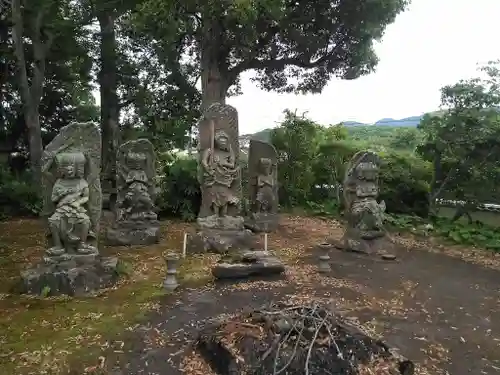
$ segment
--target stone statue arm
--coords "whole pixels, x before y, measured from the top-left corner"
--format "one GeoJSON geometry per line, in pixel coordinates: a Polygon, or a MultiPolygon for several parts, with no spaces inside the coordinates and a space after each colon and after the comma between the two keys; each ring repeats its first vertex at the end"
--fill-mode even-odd
{"type": "Polygon", "coordinates": [[[57,203],[64,195],[64,189],[62,189],[59,185],[58,181],[56,181],[52,190],[52,192],[51,199],[53,203],[57,203]]]}
{"type": "Polygon", "coordinates": [[[57,204],[58,207],[68,204],[72,203],[77,199],[79,198],[80,194],[81,193],[69,193],[59,200],[57,204]]]}
{"type": "Polygon", "coordinates": [[[206,149],[203,151],[201,163],[205,171],[210,174],[214,174],[214,172],[211,165],[210,160],[209,160],[212,154],[212,150],[210,149],[206,149]]]}
{"type": "Polygon", "coordinates": [[[87,203],[89,199],[89,189],[90,188],[86,187],[82,189],[81,193],[81,197],[73,202],[72,204],[78,206],[87,203]]]}
{"type": "Polygon", "coordinates": [[[224,160],[222,164],[223,167],[227,167],[233,169],[235,168],[235,156],[233,152],[231,151],[227,161],[224,160]]]}

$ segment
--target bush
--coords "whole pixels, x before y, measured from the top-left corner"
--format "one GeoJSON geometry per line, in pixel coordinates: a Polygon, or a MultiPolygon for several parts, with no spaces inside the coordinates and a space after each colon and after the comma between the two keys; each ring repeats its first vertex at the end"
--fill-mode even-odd
{"type": "Polygon", "coordinates": [[[387,208],[387,212],[397,214],[411,214],[423,217],[427,217],[429,213],[429,204],[428,197],[432,175],[432,170],[430,165],[420,159],[404,154],[393,153],[381,153],[382,161],[380,179],[380,199],[385,201],[387,208]]]}
{"type": "Polygon", "coordinates": [[[195,219],[199,212],[201,201],[201,192],[198,180],[197,162],[196,158],[185,158],[173,157],[172,161],[164,163],[160,184],[161,190],[158,199],[158,205],[160,213],[168,216],[179,217],[187,221],[191,221],[195,219]]]}
{"type": "Polygon", "coordinates": [[[40,213],[42,206],[42,200],[39,194],[40,189],[34,186],[29,173],[15,175],[5,168],[0,168],[0,219],[4,219],[8,217],[19,216],[28,216],[37,215],[40,213]]]}

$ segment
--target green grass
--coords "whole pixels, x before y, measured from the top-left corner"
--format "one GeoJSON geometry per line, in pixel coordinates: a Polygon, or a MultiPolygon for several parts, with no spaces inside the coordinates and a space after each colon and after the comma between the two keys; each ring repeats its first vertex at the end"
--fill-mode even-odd
{"type": "MultiPolygon", "coordinates": [[[[496,227],[500,227],[500,213],[491,212],[485,211],[475,211],[471,213],[473,221],[479,221],[487,225],[496,227]]],[[[447,207],[442,207],[439,212],[439,216],[447,218],[452,218],[456,212],[455,208],[447,207]]],[[[468,222],[467,216],[462,216],[458,221],[466,225],[468,222]]]]}

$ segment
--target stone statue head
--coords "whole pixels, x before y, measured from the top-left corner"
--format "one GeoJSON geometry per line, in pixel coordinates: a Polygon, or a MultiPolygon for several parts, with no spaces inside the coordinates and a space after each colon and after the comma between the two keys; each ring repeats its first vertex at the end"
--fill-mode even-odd
{"type": "Polygon", "coordinates": [[[379,168],[378,167],[375,163],[371,162],[360,162],[356,168],[356,173],[358,178],[362,180],[370,181],[374,181],[376,180],[378,176],[378,172],[379,168]]]}
{"type": "Polygon", "coordinates": [[[80,152],[74,152],[64,153],[64,152],[56,155],[56,161],[58,174],[62,178],[70,179],[75,178],[83,178],[85,171],[86,158],[84,154],[80,152]]]}
{"type": "Polygon", "coordinates": [[[272,172],[272,160],[269,158],[260,158],[259,160],[261,172],[262,174],[267,176],[271,174],[272,172]]]}
{"type": "Polygon", "coordinates": [[[144,153],[130,152],[126,155],[126,163],[129,168],[139,170],[145,168],[146,160],[147,162],[147,157],[144,153]]]}
{"type": "Polygon", "coordinates": [[[230,150],[230,142],[229,137],[225,131],[223,130],[217,130],[214,135],[214,141],[215,147],[216,147],[221,150],[228,151],[230,150]]]}

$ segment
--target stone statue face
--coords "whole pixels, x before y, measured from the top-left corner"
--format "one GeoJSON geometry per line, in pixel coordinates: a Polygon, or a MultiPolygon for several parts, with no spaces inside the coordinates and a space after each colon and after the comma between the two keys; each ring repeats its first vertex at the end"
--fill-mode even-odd
{"type": "Polygon", "coordinates": [[[264,175],[270,175],[272,171],[272,161],[268,158],[261,158],[260,161],[261,170],[264,175]]]}
{"type": "Polygon", "coordinates": [[[128,167],[132,169],[141,169],[144,167],[146,160],[146,155],[142,153],[135,153],[131,152],[127,154],[126,161],[128,167]]]}
{"type": "Polygon", "coordinates": [[[378,173],[378,169],[376,165],[372,163],[360,163],[356,169],[357,169],[357,174],[360,179],[368,181],[372,181],[376,180],[378,173]]]}
{"type": "Polygon", "coordinates": [[[216,146],[220,149],[225,151],[229,149],[229,138],[225,132],[223,131],[218,131],[215,135],[215,139],[214,139],[216,146]]]}
{"type": "Polygon", "coordinates": [[[79,178],[83,177],[84,173],[85,163],[85,156],[81,153],[61,153],[56,156],[56,161],[57,163],[59,176],[66,179],[79,178]]]}

